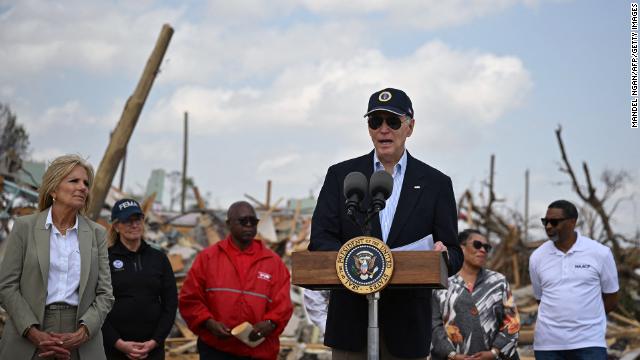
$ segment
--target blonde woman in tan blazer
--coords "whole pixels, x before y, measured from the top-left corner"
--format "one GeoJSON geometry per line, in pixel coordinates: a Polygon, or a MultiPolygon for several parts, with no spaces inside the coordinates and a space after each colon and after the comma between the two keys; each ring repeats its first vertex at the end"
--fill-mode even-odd
{"type": "Polygon", "coordinates": [[[82,215],[89,204],[89,192],[94,176],[92,166],[78,155],[64,155],[55,159],[45,172],[39,194],[39,213],[17,219],[8,238],[3,262],[0,268],[0,304],[7,312],[10,320],[6,322],[0,345],[0,360],[27,359],[79,359],[84,360],[105,359],[102,341],[101,327],[114,301],[110,279],[106,241],[104,228],[82,215]]]}

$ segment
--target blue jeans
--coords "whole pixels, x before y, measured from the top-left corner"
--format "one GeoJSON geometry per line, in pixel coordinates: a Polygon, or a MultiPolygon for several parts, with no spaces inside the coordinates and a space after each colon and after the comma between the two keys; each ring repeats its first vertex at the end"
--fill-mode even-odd
{"type": "Polygon", "coordinates": [[[536,360],[607,360],[607,353],[606,348],[600,347],[587,347],[583,348],[568,350],[546,351],[534,351],[535,357],[536,360]]]}

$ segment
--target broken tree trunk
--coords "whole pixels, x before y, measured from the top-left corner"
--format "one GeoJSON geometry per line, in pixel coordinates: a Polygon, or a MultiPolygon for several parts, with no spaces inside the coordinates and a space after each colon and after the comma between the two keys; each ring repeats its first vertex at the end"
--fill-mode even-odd
{"type": "Polygon", "coordinates": [[[174,30],[166,23],[162,29],[155,46],[148,60],[139,82],[134,92],[126,102],[125,107],[96,173],[95,180],[91,192],[91,202],[87,215],[95,221],[98,217],[118,166],[123,157],[127,145],[155,79],[159,72],[159,68],[172,36],[174,30]]]}

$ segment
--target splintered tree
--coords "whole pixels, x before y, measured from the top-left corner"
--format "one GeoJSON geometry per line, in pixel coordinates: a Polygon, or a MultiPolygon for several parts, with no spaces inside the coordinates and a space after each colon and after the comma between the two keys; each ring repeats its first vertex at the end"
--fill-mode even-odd
{"type": "Polygon", "coordinates": [[[483,183],[483,190],[476,196],[469,190],[465,191],[458,202],[458,208],[462,217],[470,227],[480,230],[496,246],[486,266],[504,274],[512,284],[516,288],[529,283],[528,272],[528,259],[531,252],[536,247],[537,243],[524,242],[524,217],[519,212],[504,205],[504,200],[496,197],[494,188],[495,162],[495,156],[491,154],[489,180],[483,183]]]}
{"type": "Polygon", "coordinates": [[[29,137],[24,127],[17,122],[17,116],[13,113],[8,105],[0,103],[0,161],[5,162],[5,171],[10,173],[18,170],[21,166],[22,159],[26,156],[29,145],[29,137]]]}

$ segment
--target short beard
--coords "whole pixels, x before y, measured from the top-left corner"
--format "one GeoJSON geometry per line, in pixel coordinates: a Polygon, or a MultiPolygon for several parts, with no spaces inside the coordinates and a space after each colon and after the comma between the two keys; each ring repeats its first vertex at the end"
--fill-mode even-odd
{"type": "Polygon", "coordinates": [[[559,239],[559,234],[555,234],[554,236],[550,236],[548,237],[550,241],[554,242],[554,243],[558,241],[559,239]]]}

